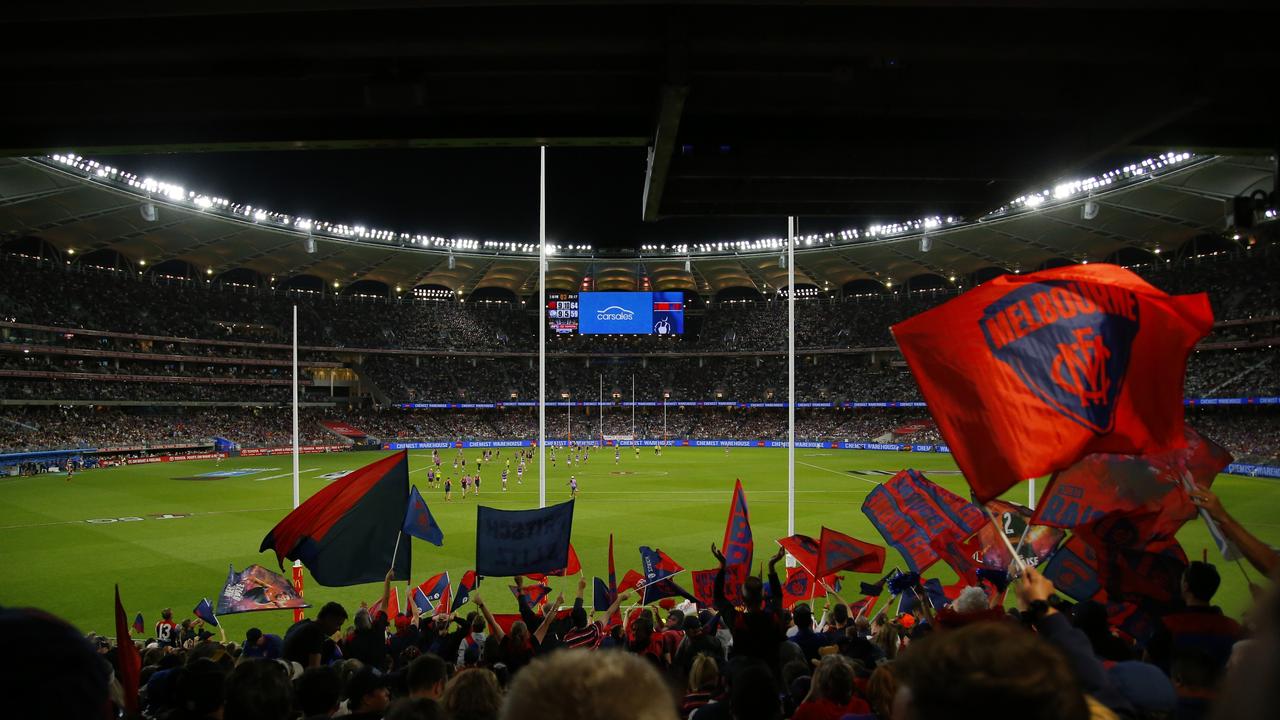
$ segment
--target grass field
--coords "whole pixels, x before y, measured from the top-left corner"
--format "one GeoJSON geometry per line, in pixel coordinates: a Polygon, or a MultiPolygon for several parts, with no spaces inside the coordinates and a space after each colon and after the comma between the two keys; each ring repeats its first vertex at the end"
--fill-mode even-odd
{"type": "MultiPolygon", "coordinates": [[[[150,629],[164,606],[185,618],[201,597],[216,598],[230,564],[239,569],[255,562],[275,569],[274,555],[256,552],[263,535],[291,508],[290,457],[228,459],[216,467],[211,460],[92,470],[67,481],[60,475],[0,479],[0,606],[38,606],[71,621],[83,630],[112,631],[112,585],[118,581],[129,618],[141,610],[150,629]],[[244,471],[234,478],[197,478],[213,471],[244,471]],[[142,520],[93,522],[128,517],[142,520]]],[[[573,466],[581,488],[572,537],[588,576],[605,574],[608,535],[614,533],[619,574],[639,566],[638,545],[659,546],[689,570],[713,567],[709,544],[722,538],[734,479],[741,478],[746,490],[759,560],[773,553],[773,539],[786,535],[786,450],[747,448],[733,450],[676,448],[655,457],[652,449],[625,453],[616,467],[611,453],[594,454],[587,466],[573,466]]],[[[930,479],[967,496],[967,488],[948,455],[883,452],[796,450],[796,531],[816,536],[823,524],[869,541],[883,542],[858,507],[867,493],[889,473],[909,466],[932,472],[930,479]]],[[[446,503],[438,491],[424,492],[446,536],[443,548],[413,540],[413,582],[447,569],[455,582],[474,562],[475,516],[477,504],[513,509],[537,507],[536,476],[501,492],[499,478],[502,459],[486,468],[483,496],[465,498],[446,503]]],[[[1227,508],[1265,541],[1280,546],[1280,488],[1275,481],[1223,475],[1215,487],[1227,508]]],[[[386,454],[370,452],[301,456],[303,498],[329,482],[321,476],[370,463],[386,454]]],[[[376,600],[380,585],[327,589],[308,582],[305,597],[315,605],[334,599],[352,608],[376,600]]],[[[281,632],[292,619],[287,610],[224,617],[229,639],[239,640],[250,626],[281,632]]],[[[1219,563],[1224,581],[1216,601],[1234,617],[1246,606],[1247,590],[1240,569],[1219,563]]],[[[1179,537],[1190,557],[1198,559],[1207,547],[1211,561],[1217,554],[1201,522],[1186,525],[1179,537]]],[[[488,579],[480,590],[498,609],[515,609],[506,578],[488,579]]],[[[548,503],[568,499],[567,472],[562,460],[548,476],[548,503]]],[[[411,479],[422,487],[430,452],[410,452],[411,479]]],[[[940,563],[926,574],[953,583],[955,574],[940,563]]],[[[576,579],[553,579],[553,586],[571,597],[576,579]]],[[[1018,487],[1008,497],[1026,503],[1026,488],[1018,487]]],[[[891,549],[888,565],[903,564],[891,549]]]]}

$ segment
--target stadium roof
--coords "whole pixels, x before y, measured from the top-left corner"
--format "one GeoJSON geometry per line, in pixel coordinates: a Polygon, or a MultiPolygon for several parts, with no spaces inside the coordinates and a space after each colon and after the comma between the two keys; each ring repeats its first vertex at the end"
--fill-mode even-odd
{"type": "MultiPolygon", "coordinates": [[[[322,220],[296,218],[215,198],[69,154],[48,157],[0,159],[0,237],[23,242],[41,241],[67,261],[114,264],[140,272],[174,272],[175,261],[186,263],[185,272],[244,281],[247,269],[274,284],[305,278],[314,286],[380,293],[430,285],[469,295],[482,288],[498,288],[523,296],[537,291],[536,243],[488,243],[325,225],[322,220]]],[[[1154,253],[1174,251],[1192,238],[1227,233],[1232,198],[1273,187],[1272,159],[1168,153],[1077,182],[1062,183],[1020,196],[975,220],[936,218],[799,237],[796,255],[797,283],[835,290],[860,279],[889,285],[924,275],[960,283],[986,269],[1031,270],[1056,261],[1104,260],[1126,250],[1154,253]]],[[[708,295],[729,288],[775,289],[786,284],[786,269],[778,260],[786,242],[762,232],[760,238],[711,240],[695,246],[645,248],[623,256],[579,248],[561,247],[548,266],[549,289],[580,289],[587,278],[596,290],[636,290],[647,277],[653,290],[689,290],[708,295]]]]}

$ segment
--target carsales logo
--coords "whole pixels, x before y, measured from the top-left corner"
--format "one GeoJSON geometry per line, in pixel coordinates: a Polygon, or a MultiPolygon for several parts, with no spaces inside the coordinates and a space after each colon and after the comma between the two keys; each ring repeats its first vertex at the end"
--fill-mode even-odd
{"type": "Polygon", "coordinates": [[[634,318],[634,311],[615,305],[596,311],[596,319],[600,321],[632,321],[634,318]]]}

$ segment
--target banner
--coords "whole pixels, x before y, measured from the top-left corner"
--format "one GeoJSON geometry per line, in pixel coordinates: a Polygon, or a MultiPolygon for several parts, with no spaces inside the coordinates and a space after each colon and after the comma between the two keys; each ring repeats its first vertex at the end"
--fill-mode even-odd
{"type": "Polygon", "coordinates": [[[483,506],[477,508],[476,572],[482,576],[500,577],[538,573],[551,573],[567,566],[569,559],[568,549],[572,525],[574,501],[538,509],[517,511],[501,510],[483,506]]]}
{"type": "Polygon", "coordinates": [[[225,584],[217,599],[215,614],[222,616],[238,613],[280,609],[294,609],[311,607],[298,594],[290,580],[260,565],[254,564],[238,574],[231,565],[225,584]]]}
{"type": "Polygon", "coordinates": [[[721,549],[724,556],[727,570],[725,593],[727,598],[736,604],[740,601],[741,582],[750,575],[754,543],[745,494],[740,480],[736,480],[729,515],[721,549]],[[735,578],[732,583],[728,578],[735,578]]]}
{"type": "Polygon", "coordinates": [[[943,437],[980,501],[990,500],[1025,479],[1063,469],[1090,452],[1152,454],[1183,445],[1183,386],[1187,358],[1193,346],[1211,330],[1213,317],[1206,294],[1169,296],[1127,270],[1112,264],[1071,265],[1024,275],[1004,275],[891,328],[943,437]]]}
{"type": "Polygon", "coordinates": [[[1033,511],[1029,508],[1003,500],[993,500],[985,504],[997,522],[984,524],[975,537],[981,546],[980,561],[985,568],[1007,571],[1013,560],[1007,545],[1001,538],[1001,533],[1009,540],[1008,544],[1016,547],[1021,544],[1019,554],[1028,565],[1035,567],[1047,560],[1060,543],[1065,535],[1063,530],[1042,525],[1029,525],[1033,511]]]}
{"type": "Polygon", "coordinates": [[[966,538],[976,532],[987,520],[980,509],[931,482],[916,470],[904,470],[870,492],[862,505],[862,510],[889,544],[902,554],[912,572],[921,573],[940,558],[931,545],[931,539],[950,532],[966,538]]]}

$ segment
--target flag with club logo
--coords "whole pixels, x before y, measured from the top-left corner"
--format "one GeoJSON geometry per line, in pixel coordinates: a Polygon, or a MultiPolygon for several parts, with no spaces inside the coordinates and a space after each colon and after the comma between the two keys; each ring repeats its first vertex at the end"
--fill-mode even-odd
{"type": "Polygon", "coordinates": [[[444,614],[450,606],[450,579],[447,571],[433,576],[414,588],[411,594],[411,600],[418,609],[419,614],[444,614]]]}
{"type": "Polygon", "coordinates": [[[407,534],[429,542],[437,546],[442,546],[443,540],[443,531],[435,520],[426,503],[416,486],[412,486],[409,503],[402,529],[407,534]]]}
{"type": "Polygon", "coordinates": [[[1183,446],[1183,389],[1186,361],[1193,346],[1212,329],[1213,315],[1206,294],[1169,296],[1123,268],[1105,263],[1061,267],[1029,274],[1001,276],[891,328],[943,438],[980,502],[989,501],[1023,480],[1063,470],[1088,453],[1156,454],[1183,446]]]}
{"type": "Polygon", "coordinates": [[[784,608],[790,608],[799,602],[807,602],[817,597],[822,597],[826,596],[826,591],[811,573],[803,567],[787,568],[787,576],[783,583],[782,592],[784,608]]]}
{"type": "Polygon", "coordinates": [[[193,613],[207,624],[217,627],[219,623],[217,619],[212,606],[207,598],[202,598],[200,602],[193,608],[193,613]]]}
{"type": "Polygon", "coordinates": [[[820,545],[818,541],[808,535],[796,534],[777,540],[778,544],[789,554],[794,558],[799,565],[814,572],[818,566],[818,556],[820,545]]]}
{"type": "Polygon", "coordinates": [[[709,569],[705,570],[696,570],[691,573],[692,579],[693,593],[699,606],[706,607],[714,607],[714,581],[719,569],[709,569]]]}
{"type": "Polygon", "coordinates": [[[647,546],[641,546],[639,550],[642,563],[642,572],[646,583],[655,582],[683,570],[683,568],[660,549],[653,549],[647,546]]]}
{"type": "Polygon", "coordinates": [[[823,526],[821,530],[817,558],[817,566],[810,571],[817,576],[822,577],[841,571],[860,573],[879,573],[883,571],[887,552],[884,547],[861,541],[847,535],[823,526]]]}
{"type": "Polygon", "coordinates": [[[397,549],[397,543],[409,505],[409,491],[407,451],[401,451],[356,470],[330,483],[282,519],[263,539],[259,551],[274,550],[283,569],[283,559],[300,560],[320,585],[334,587],[381,581],[390,567],[401,577],[409,577],[411,565],[411,542],[397,549]]]}

